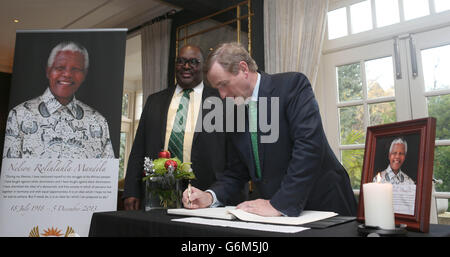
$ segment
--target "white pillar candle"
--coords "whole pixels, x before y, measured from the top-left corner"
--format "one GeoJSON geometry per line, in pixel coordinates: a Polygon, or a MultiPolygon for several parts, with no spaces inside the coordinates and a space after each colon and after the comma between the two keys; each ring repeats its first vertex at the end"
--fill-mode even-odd
{"type": "Polygon", "coordinates": [[[392,184],[388,183],[368,183],[363,185],[364,206],[365,226],[377,226],[383,229],[395,229],[395,221],[393,207],[392,184]]]}

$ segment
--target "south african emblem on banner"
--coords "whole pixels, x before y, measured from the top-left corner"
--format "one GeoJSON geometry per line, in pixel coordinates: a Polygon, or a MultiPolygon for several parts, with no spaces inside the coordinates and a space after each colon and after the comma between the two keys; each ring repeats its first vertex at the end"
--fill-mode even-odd
{"type": "Polygon", "coordinates": [[[29,237],[63,237],[61,236],[68,237],[74,237],[78,236],[75,232],[72,227],[68,226],[67,227],[65,234],[61,234],[62,230],[58,229],[58,227],[54,228],[53,226],[50,228],[44,229],[42,234],[39,232],[39,228],[40,227],[36,226],[32,228],[29,234],[29,237]]]}

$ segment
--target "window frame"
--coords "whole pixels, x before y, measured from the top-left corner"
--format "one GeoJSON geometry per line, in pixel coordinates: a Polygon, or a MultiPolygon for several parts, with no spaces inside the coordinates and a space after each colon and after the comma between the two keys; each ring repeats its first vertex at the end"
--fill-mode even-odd
{"type": "MultiPolygon", "coordinates": [[[[406,21],[404,20],[402,6],[399,6],[400,17],[400,22],[377,28],[368,31],[350,35],[340,38],[328,40],[328,31],[326,31],[322,53],[322,57],[319,72],[318,83],[315,90],[323,117],[327,117],[324,121],[324,128],[331,146],[339,160],[342,160],[341,151],[346,150],[364,149],[364,144],[346,145],[340,145],[340,137],[338,108],[351,103],[339,104],[338,97],[338,90],[336,78],[330,78],[329,66],[327,73],[328,58],[331,54],[342,55],[353,59],[353,61],[341,59],[335,62],[335,67],[356,62],[356,57],[361,49],[368,46],[387,45],[392,45],[396,40],[401,50],[398,54],[403,57],[400,60],[400,65],[406,69],[408,74],[404,74],[403,77],[409,76],[411,68],[408,58],[410,58],[410,51],[407,39],[410,35],[423,34],[447,27],[450,27],[450,10],[440,12],[436,13],[434,9],[434,0],[429,0],[430,14],[426,16],[406,21]],[[334,89],[326,88],[334,85],[334,89]]],[[[410,108],[397,108],[400,106],[413,106],[415,97],[410,98],[406,98],[396,99],[397,121],[401,121],[416,118],[422,117],[410,108]]],[[[396,97],[402,94],[417,94],[414,92],[410,92],[410,79],[398,80],[394,82],[396,84],[395,93],[396,97]]],[[[349,6],[362,0],[346,0],[330,2],[329,11],[344,7],[348,8],[346,13],[349,17],[349,6]]],[[[442,90],[438,92],[423,92],[424,98],[442,93],[449,94],[450,90],[442,90]]],[[[436,147],[450,145],[450,140],[435,140],[436,147]]],[[[450,192],[435,192],[436,198],[450,198],[450,192]]],[[[380,58],[383,56],[377,55],[378,51],[374,51],[364,59],[380,58]]],[[[420,54],[421,44],[418,44],[416,51],[417,58],[421,58],[420,54]]],[[[372,4],[372,16],[375,17],[374,0],[371,0],[372,4]]],[[[424,113],[428,114],[428,105],[425,103],[424,113]]],[[[422,71],[421,60],[418,60],[419,65],[418,69],[422,71]]],[[[395,52],[392,47],[391,55],[394,59],[395,52]]],[[[433,46],[449,44],[440,42],[433,46]]],[[[416,81],[413,83],[422,83],[422,87],[424,82],[416,81]]],[[[351,23],[349,22],[346,26],[351,27],[351,23]]],[[[359,190],[356,189],[354,193],[358,194],[359,190]]],[[[369,117],[365,111],[365,117],[369,117]]],[[[394,61],[394,72],[395,70],[395,58],[394,61]]],[[[361,78],[364,84],[365,79],[361,78]]]]}
{"type": "MultiPolygon", "coordinates": [[[[142,104],[143,101],[139,101],[138,97],[142,97],[142,90],[133,91],[129,90],[124,90],[124,95],[128,94],[129,99],[128,104],[128,117],[122,115],[121,124],[121,133],[126,133],[126,140],[124,158],[124,169],[123,176],[126,177],[126,169],[128,162],[129,156],[135,136],[139,122],[140,118],[140,114],[137,113],[138,108],[137,104],[140,103],[142,104]]],[[[142,110],[142,105],[141,108],[142,110]]]]}
{"type": "Polygon", "coordinates": [[[351,29],[350,6],[357,3],[362,2],[367,0],[343,0],[339,1],[334,1],[330,2],[328,11],[332,11],[341,8],[347,8],[347,29],[349,34],[346,36],[330,40],[328,38],[328,26],[326,26],[323,48],[323,54],[356,47],[386,40],[406,33],[413,34],[435,29],[443,26],[450,25],[450,10],[444,11],[437,13],[434,6],[434,0],[428,0],[429,2],[430,14],[425,16],[405,21],[403,13],[403,0],[398,0],[399,2],[400,22],[385,26],[377,27],[376,19],[375,0],[371,0],[371,5],[373,29],[355,34],[352,34],[351,29]]]}

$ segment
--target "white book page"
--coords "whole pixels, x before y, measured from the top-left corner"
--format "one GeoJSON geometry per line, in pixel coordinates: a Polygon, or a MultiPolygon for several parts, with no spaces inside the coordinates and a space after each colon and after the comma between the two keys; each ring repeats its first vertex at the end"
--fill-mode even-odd
{"type": "Polygon", "coordinates": [[[238,219],[244,221],[264,223],[278,224],[287,225],[300,225],[304,224],[329,218],[339,214],[332,212],[317,211],[313,211],[307,210],[302,212],[300,216],[296,217],[288,217],[284,216],[274,217],[266,217],[246,212],[233,206],[228,206],[226,207],[209,208],[195,209],[187,209],[183,208],[177,209],[168,209],[166,213],[170,214],[187,216],[196,217],[200,217],[220,219],[231,220],[238,219]]]}
{"type": "Polygon", "coordinates": [[[300,216],[296,217],[288,217],[284,216],[274,217],[268,217],[260,216],[255,214],[249,213],[239,209],[235,209],[233,210],[229,210],[229,212],[236,216],[239,220],[247,221],[265,223],[279,224],[288,225],[299,225],[321,220],[335,216],[339,215],[333,212],[315,211],[303,211],[300,216]]]}
{"type": "Polygon", "coordinates": [[[236,206],[227,206],[225,207],[208,208],[194,209],[187,209],[183,208],[175,209],[168,209],[167,212],[169,214],[178,215],[189,216],[200,217],[213,218],[231,220],[236,219],[236,217],[230,213],[229,214],[229,210],[234,210],[236,206]]]}
{"type": "Polygon", "coordinates": [[[209,219],[194,217],[190,217],[188,218],[172,219],[172,221],[198,224],[215,226],[228,227],[264,231],[283,233],[295,233],[303,231],[309,229],[304,227],[296,226],[285,226],[266,224],[253,223],[249,222],[237,221],[222,220],[214,219],[209,219]]]}

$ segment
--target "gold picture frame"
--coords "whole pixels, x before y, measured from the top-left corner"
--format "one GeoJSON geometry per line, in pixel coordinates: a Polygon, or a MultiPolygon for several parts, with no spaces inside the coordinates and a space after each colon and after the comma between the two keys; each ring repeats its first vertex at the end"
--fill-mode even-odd
{"type": "Polygon", "coordinates": [[[251,0],[247,0],[214,13],[188,23],[181,25],[176,28],[176,50],[175,55],[177,58],[179,49],[184,45],[191,43],[199,46],[206,55],[212,48],[220,43],[231,41],[236,41],[243,44],[247,44],[247,49],[251,56],[251,43],[252,45],[251,35],[252,17],[254,14],[251,10],[251,0]],[[247,35],[243,37],[242,24],[243,26],[245,22],[247,26],[247,35]],[[229,37],[234,29],[232,25],[236,22],[235,37],[233,38],[229,37]],[[230,14],[234,12],[233,18],[229,20],[230,14]],[[214,36],[211,33],[208,37],[207,33],[215,32],[214,36]]]}

